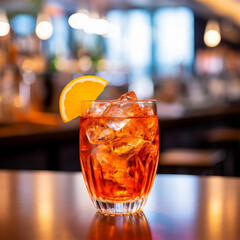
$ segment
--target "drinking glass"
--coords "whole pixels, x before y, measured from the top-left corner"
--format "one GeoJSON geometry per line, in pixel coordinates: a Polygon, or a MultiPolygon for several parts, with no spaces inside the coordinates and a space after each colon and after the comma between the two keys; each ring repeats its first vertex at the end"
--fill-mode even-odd
{"type": "Polygon", "coordinates": [[[159,148],[159,141],[158,118],[156,114],[156,100],[151,100],[121,101],[85,101],[84,104],[88,112],[80,118],[80,132],[79,137],[81,166],[86,186],[92,201],[99,212],[106,214],[113,214],[117,215],[132,214],[141,211],[146,202],[154,181],[158,164],[159,148]]]}

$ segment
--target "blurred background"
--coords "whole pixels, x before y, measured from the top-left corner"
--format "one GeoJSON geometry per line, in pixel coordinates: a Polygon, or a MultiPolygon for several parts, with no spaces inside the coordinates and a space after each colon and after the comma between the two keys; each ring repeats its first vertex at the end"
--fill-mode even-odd
{"type": "Polygon", "coordinates": [[[240,176],[240,29],[240,0],[221,1],[217,0],[92,0],[0,0],[0,6],[0,169],[28,169],[76,171],[80,170],[78,154],[78,134],[79,118],[65,125],[61,122],[58,112],[58,100],[63,87],[74,78],[83,75],[90,74],[102,77],[109,81],[109,84],[101,95],[101,99],[113,99],[132,89],[140,99],[157,98],[160,130],[160,165],[158,171],[166,173],[209,174],[232,176],[240,176]]]}

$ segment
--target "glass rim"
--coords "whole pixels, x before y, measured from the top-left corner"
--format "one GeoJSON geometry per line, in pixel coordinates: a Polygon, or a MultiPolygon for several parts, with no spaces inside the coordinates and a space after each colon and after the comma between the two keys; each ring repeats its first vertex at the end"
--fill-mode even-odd
{"type": "Polygon", "coordinates": [[[155,103],[158,101],[155,99],[151,99],[135,100],[126,100],[124,101],[120,100],[116,99],[118,100],[82,100],[83,102],[94,103],[155,103]]]}

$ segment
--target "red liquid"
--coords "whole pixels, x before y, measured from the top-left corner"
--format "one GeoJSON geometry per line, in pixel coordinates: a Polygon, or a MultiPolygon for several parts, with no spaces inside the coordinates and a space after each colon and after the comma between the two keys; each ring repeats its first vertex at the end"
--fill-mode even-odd
{"type": "Polygon", "coordinates": [[[99,199],[103,201],[116,202],[124,202],[138,198],[147,197],[152,187],[156,172],[158,162],[159,150],[159,139],[158,120],[157,116],[150,116],[146,117],[118,118],[94,117],[81,117],[80,126],[80,160],[84,178],[87,188],[92,199],[99,199]]]}

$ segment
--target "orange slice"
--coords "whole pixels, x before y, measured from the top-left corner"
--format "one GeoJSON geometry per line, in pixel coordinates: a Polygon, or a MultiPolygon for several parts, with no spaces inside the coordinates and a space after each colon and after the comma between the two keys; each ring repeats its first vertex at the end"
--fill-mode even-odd
{"type": "Polygon", "coordinates": [[[83,106],[82,101],[85,100],[95,100],[101,93],[105,87],[108,83],[109,82],[101,78],[94,76],[84,76],[75,79],[68,83],[64,88],[61,93],[59,101],[59,108],[61,117],[64,122],[67,122],[77,117],[82,115],[85,111],[86,110],[83,106]]]}

